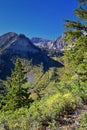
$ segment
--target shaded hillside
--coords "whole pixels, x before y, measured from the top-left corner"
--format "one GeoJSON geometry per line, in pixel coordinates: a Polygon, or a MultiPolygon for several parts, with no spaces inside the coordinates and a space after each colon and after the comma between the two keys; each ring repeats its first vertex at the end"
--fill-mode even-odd
{"type": "Polygon", "coordinates": [[[37,66],[42,63],[43,64],[44,72],[50,68],[48,67],[52,67],[54,66],[59,67],[63,66],[62,64],[50,58],[45,51],[40,50],[39,48],[33,45],[29,38],[28,39],[25,35],[21,34],[20,35],[13,33],[8,33],[0,37],[1,41],[0,39],[0,53],[1,51],[0,58],[0,67],[1,65],[0,77],[1,79],[5,78],[9,75],[10,75],[12,70],[14,67],[14,65],[15,59],[19,57],[19,58],[23,59],[32,60],[32,64],[37,66]]]}

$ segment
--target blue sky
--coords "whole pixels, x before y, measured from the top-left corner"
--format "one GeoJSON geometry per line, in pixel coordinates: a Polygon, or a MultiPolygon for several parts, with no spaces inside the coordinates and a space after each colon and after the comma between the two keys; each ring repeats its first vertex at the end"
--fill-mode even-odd
{"type": "Polygon", "coordinates": [[[41,37],[49,39],[54,39],[61,35],[63,33],[64,29],[64,19],[76,19],[75,15],[73,14],[73,10],[77,8],[78,4],[77,0],[0,0],[0,35],[5,34],[3,33],[11,32],[22,33],[26,35],[31,38],[32,37],[41,37]]]}

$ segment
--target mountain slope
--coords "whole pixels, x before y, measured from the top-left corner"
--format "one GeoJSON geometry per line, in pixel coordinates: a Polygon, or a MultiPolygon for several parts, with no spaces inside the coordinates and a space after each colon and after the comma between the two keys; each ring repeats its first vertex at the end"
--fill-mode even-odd
{"type": "Polygon", "coordinates": [[[34,38],[31,38],[32,43],[35,43],[33,44],[41,48],[49,48],[49,44],[50,45],[52,41],[50,40],[45,39],[36,37],[32,37],[34,38]]]}
{"type": "Polygon", "coordinates": [[[23,52],[21,53],[25,52],[28,52],[35,53],[39,51],[39,49],[33,45],[29,38],[28,38],[24,35],[22,34],[18,35],[14,33],[10,32],[11,33],[8,33],[0,37],[0,46],[1,52],[4,51],[12,51],[16,53],[18,53],[23,52]]]}
{"type": "Polygon", "coordinates": [[[66,36],[64,34],[62,35],[53,41],[52,42],[51,48],[49,49],[53,49],[57,50],[62,51],[65,45],[66,45],[64,41],[63,42],[63,38],[66,36]]]}
{"type": "Polygon", "coordinates": [[[65,37],[63,33],[61,36],[54,40],[53,41],[41,38],[34,38],[36,37],[32,38],[31,39],[32,43],[37,46],[41,48],[55,50],[62,51],[62,50],[66,44],[65,45],[65,41],[64,43],[62,39],[65,37]]]}
{"type": "Polygon", "coordinates": [[[12,70],[14,67],[14,63],[16,58],[26,59],[28,60],[32,60],[32,64],[36,66],[37,66],[42,63],[43,64],[43,68],[45,72],[46,70],[50,68],[48,67],[56,66],[61,67],[62,65],[62,64],[56,61],[55,61],[49,57],[47,55],[45,51],[43,51],[39,48],[34,45],[33,44],[30,39],[25,36],[26,35],[20,34],[18,36],[18,34],[12,32],[8,33],[4,35],[0,36],[0,79],[3,79],[10,75],[12,70]]]}

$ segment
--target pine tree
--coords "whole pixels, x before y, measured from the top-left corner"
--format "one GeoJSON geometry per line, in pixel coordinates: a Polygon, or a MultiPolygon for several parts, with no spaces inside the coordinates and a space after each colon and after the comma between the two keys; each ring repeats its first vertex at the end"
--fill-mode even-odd
{"type": "Polygon", "coordinates": [[[65,20],[65,28],[68,30],[65,32],[66,36],[64,39],[67,43],[67,46],[66,46],[64,58],[65,62],[65,69],[66,77],[69,77],[69,80],[72,80],[74,76],[76,80],[77,78],[77,81],[82,82],[86,82],[87,80],[87,58],[86,60],[87,56],[87,8],[86,10],[87,1],[85,0],[79,0],[79,5],[78,9],[74,11],[75,15],[80,18],[79,21],[65,20]],[[82,21],[83,19],[83,23],[82,21]]]}
{"type": "Polygon", "coordinates": [[[25,77],[25,73],[21,62],[20,59],[17,59],[15,63],[15,67],[13,73],[12,71],[11,77],[7,79],[7,83],[6,85],[8,93],[7,92],[6,99],[6,104],[4,108],[5,109],[10,109],[14,110],[21,107],[28,106],[29,108],[30,102],[32,102],[32,99],[29,98],[30,94],[28,91],[28,87],[26,87],[23,85],[27,82],[27,78],[25,77]]]}

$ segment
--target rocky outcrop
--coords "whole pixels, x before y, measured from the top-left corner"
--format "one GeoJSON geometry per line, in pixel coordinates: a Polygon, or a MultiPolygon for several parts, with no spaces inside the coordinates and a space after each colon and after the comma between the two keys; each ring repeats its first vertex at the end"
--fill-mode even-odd
{"type": "Polygon", "coordinates": [[[52,41],[50,40],[39,38],[31,38],[32,43],[37,46],[41,48],[43,48],[46,49],[44,48],[54,50],[62,51],[65,45],[66,45],[64,41],[63,40],[64,36],[65,37],[64,33],[63,35],[52,41]]]}

